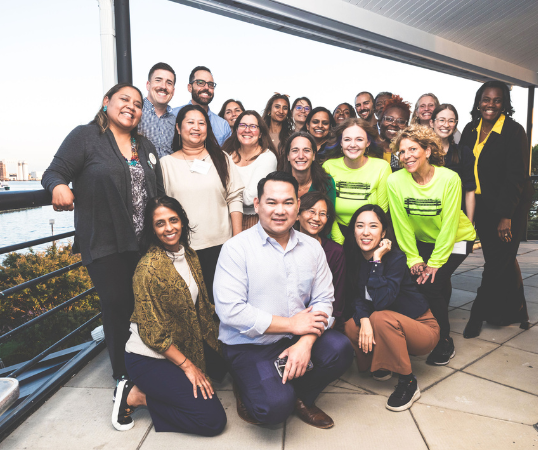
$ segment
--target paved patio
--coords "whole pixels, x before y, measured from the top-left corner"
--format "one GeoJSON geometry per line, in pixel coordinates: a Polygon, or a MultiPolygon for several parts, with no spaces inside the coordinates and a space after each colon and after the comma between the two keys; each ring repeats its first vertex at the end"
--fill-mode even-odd
{"type": "Polygon", "coordinates": [[[228,425],[220,436],[212,438],[166,433],[155,433],[147,409],[135,412],[135,427],[127,432],[116,432],[110,423],[111,399],[113,386],[107,354],[103,352],[74,377],[6,439],[1,445],[3,449],[142,449],[228,449],[315,450],[368,448],[378,450],[390,449],[417,450],[426,449],[475,450],[538,449],[538,431],[532,427],[538,422],[538,282],[538,241],[521,244],[519,261],[523,274],[532,328],[525,332],[516,325],[504,328],[485,325],[480,338],[465,340],[462,335],[482,272],[483,258],[480,250],[469,256],[454,276],[451,317],[452,333],[456,348],[456,356],[446,367],[431,367],[424,364],[425,357],[414,358],[413,367],[422,392],[422,398],[408,411],[396,413],[385,410],[385,404],[397,381],[395,377],[385,382],[376,382],[367,375],[358,373],[355,365],[321,394],[316,403],[332,416],[336,424],[331,430],[318,430],[305,424],[293,416],[279,426],[252,426],[237,417],[230,379],[215,386],[228,416],[228,425]]]}

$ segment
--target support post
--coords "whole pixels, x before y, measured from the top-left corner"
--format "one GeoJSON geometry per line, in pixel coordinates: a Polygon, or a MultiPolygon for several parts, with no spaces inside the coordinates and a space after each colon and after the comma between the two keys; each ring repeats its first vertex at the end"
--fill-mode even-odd
{"type": "Polygon", "coordinates": [[[100,23],[101,49],[102,81],[103,94],[106,94],[110,88],[117,84],[116,57],[115,28],[114,30],[114,15],[113,0],[97,0],[99,5],[100,23]]]}
{"type": "MultiPolygon", "coordinates": [[[[534,102],[535,86],[528,86],[528,99],[527,118],[526,131],[528,140],[529,150],[529,175],[532,175],[532,138],[533,124],[534,102]]],[[[528,237],[529,214],[527,214],[525,228],[525,235],[523,241],[527,241],[528,237]]],[[[534,206],[534,200],[531,206],[531,210],[534,206]]]]}
{"type": "Polygon", "coordinates": [[[116,33],[116,43],[117,65],[118,82],[133,83],[132,70],[131,41],[130,22],[129,0],[114,0],[115,25],[116,33]]]}

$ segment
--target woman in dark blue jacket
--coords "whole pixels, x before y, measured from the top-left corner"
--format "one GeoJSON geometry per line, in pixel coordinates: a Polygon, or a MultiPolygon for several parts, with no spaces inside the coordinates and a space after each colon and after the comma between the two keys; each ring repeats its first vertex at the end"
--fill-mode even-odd
{"type": "Polygon", "coordinates": [[[368,204],[358,209],[352,216],[344,244],[347,269],[347,298],[349,307],[352,311],[352,318],[345,323],[345,331],[355,350],[359,371],[372,370],[375,379],[382,381],[392,378],[392,372],[399,373],[399,382],[386,405],[387,409],[394,411],[402,411],[408,409],[420,396],[417,380],[413,375],[409,355],[423,355],[429,353],[436,345],[439,340],[439,327],[429,308],[427,301],[419,292],[416,283],[412,278],[408,268],[405,254],[398,250],[391,250],[392,242],[387,238],[388,220],[387,216],[379,206],[368,204]]]}

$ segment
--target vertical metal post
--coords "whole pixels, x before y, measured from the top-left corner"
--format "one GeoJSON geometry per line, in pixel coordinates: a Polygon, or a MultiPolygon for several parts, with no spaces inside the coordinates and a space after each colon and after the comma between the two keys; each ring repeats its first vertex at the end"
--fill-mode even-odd
{"type": "MultiPolygon", "coordinates": [[[[529,150],[529,175],[532,175],[532,157],[533,159],[532,150],[533,146],[532,145],[533,118],[534,108],[534,102],[535,86],[528,86],[528,99],[527,118],[526,131],[528,140],[529,150]]],[[[528,237],[529,214],[527,214],[526,222],[525,227],[525,235],[522,241],[527,241],[528,237]]],[[[534,201],[531,205],[531,209],[534,207],[534,201]]]]}
{"type": "Polygon", "coordinates": [[[119,83],[125,82],[129,83],[133,83],[132,70],[131,43],[130,23],[129,0],[114,0],[115,29],[116,33],[117,74],[119,83]]]}

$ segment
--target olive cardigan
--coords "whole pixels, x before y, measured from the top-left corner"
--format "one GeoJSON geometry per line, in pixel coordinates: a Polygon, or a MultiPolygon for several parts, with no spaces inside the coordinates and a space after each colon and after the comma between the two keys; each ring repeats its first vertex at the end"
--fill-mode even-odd
{"type": "Polygon", "coordinates": [[[185,280],[180,276],[170,259],[160,247],[152,246],[139,262],[133,278],[133,286],[135,301],[134,310],[130,321],[137,324],[140,337],[146,346],[159,353],[163,353],[173,344],[202,371],[206,371],[203,342],[219,353],[220,347],[218,340],[218,326],[213,305],[209,301],[197,254],[190,247],[186,248],[185,255],[194,279],[199,289],[198,301],[194,303],[185,280]]]}

